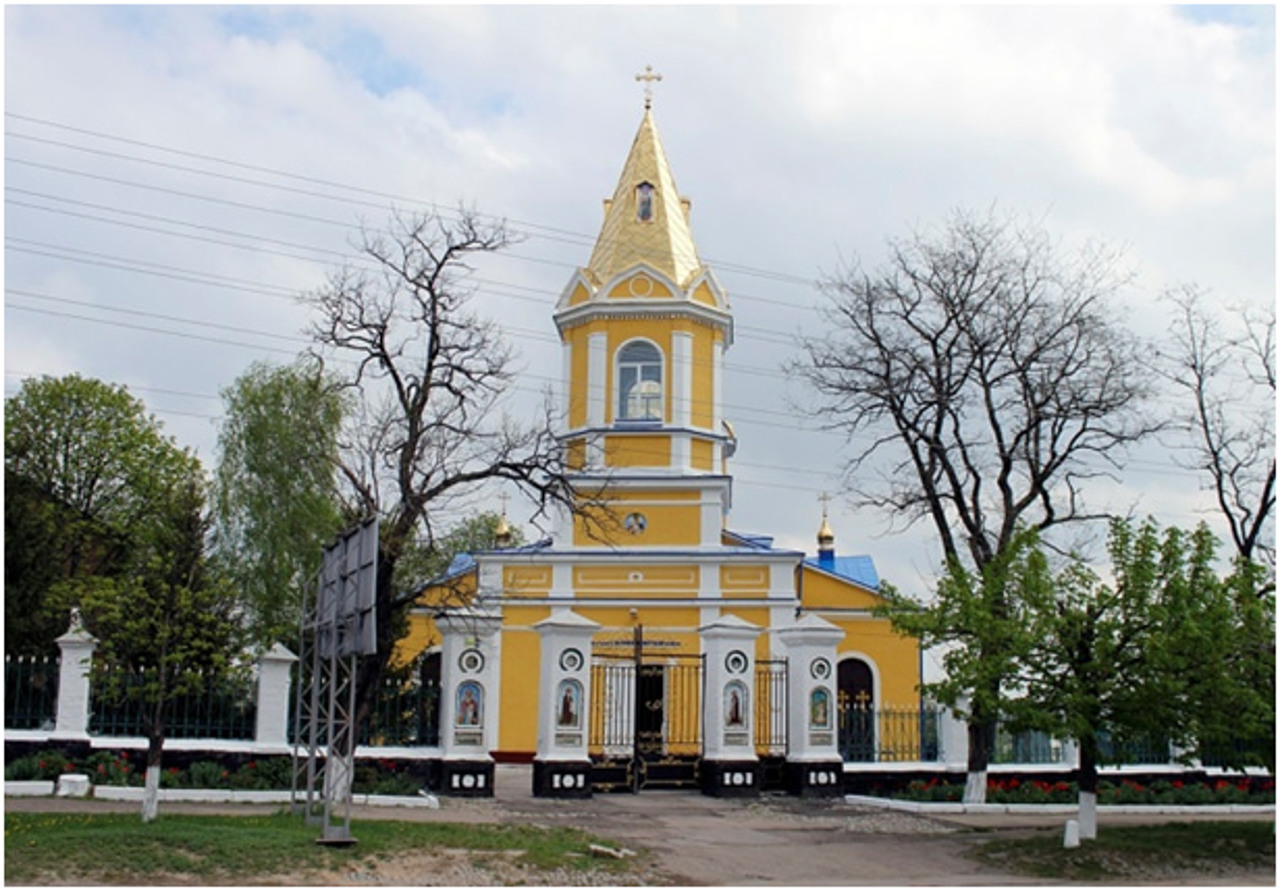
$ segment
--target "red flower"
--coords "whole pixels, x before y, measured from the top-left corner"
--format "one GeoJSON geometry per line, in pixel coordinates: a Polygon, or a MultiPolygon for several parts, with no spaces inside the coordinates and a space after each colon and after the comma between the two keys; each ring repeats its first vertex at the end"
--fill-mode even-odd
{"type": "Polygon", "coordinates": [[[1013,778],[1008,781],[1008,787],[1010,790],[1014,790],[1018,788],[1020,784],[1019,779],[1013,778]]]}
{"type": "Polygon", "coordinates": [[[1179,789],[1183,788],[1184,784],[1181,780],[1173,780],[1171,784],[1174,788],[1179,789]]]}
{"type": "Polygon", "coordinates": [[[1225,780],[1220,780],[1215,784],[1214,789],[1218,791],[1224,790],[1230,786],[1229,782],[1225,780]]]}
{"type": "Polygon", "coordinates": [[[247,769],[256,769],[256,762],[252,761],[247,764],[247,769]]]}
{"type": "Polygon", "coordinates": [[[180,773],[179,768],[175,767],[171,767],[168,772],[172,775],[176,775],[180,773]]]}

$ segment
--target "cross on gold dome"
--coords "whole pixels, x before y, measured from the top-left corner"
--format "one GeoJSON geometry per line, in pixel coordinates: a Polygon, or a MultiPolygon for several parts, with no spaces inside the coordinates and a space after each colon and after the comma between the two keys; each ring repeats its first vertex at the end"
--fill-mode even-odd
{"type": "Polygon", "coordinates": [[[651,86],[653,82],[662,80],[663,76],[659,73],[654,73],[651,65],[646,65],[643,73],[635,75],[636,82],[645,82],[644,93],[645,102],[644,106],[646,110],[650,109],[652,97],[652,90],[651,86]]]}

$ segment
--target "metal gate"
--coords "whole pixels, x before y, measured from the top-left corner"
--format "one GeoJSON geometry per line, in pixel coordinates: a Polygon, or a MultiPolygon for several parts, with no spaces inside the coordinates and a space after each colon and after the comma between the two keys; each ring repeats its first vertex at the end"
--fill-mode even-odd
{"type": "Polygon", "coordinates": [[[657,656],[640,654],[638,646],[636,655],[626,656],[598,655],[593,658],[591,696],[589,748],[593,762],[592,784],[599,791],[696,787],[701,779],[699,771],[703,748],[704,657],[698,654],[657,656]]]}

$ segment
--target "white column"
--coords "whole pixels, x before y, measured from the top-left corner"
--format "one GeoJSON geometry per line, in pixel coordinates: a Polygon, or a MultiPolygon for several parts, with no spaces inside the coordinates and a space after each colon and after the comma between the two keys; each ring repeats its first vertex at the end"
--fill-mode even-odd
{"type": "Polygon", "coordinates": [[[291,687],[290,676],[291,666],[296,663],[298,657],[278,642],[259,657],[258,688],[255,742],[259,745],[273,745],[286,746],[290,743],[287,737],[288,717],[292,706],[290,693],[291,687]]]}
{"type": "Polygon", "coordinates": [[[83,627],[78,610],[72,609],[69,630],[56,640],[61,652],[61,658],[55,730],[51,737],[87,738],[90,707],[90,674],[93,654],[98,641],[83,627]]]}
{"type": "Polygon", "coordinates": [[[561,409],[564,419],[564,430],[572,427],[571,415],[572,405],[572,343],[566,340],[562,345],[562,377],[560,383],[560,401],[561,409]]]}
{"type": "Polygon", "coordinates": [[[755,642],[762,629],[735,616],[724,616],[699,629],[705,657],[704,742],[704,757],[707,761],[756,762],[753,730],[755,723],[755,642]]]}
{"type": "Polygon", "coordinates": [[[691,333],[678,331],[672,333],[672,379],[671,383],[672,403],[671,423],[676,426],[687,427],[691,426],[691,404],[693,369],[692,365],[693,337],[691,333]]]}
{"type": "Polygon", "coordinates": [[[836,647],[846,634],[844,630],[814,615],[809,615],[792,625],[778,631],[778,638],[787,649],[789,710],[787,759],[791,792],[803,795],[833,795],[843,790],[842,761],[838,748],[836,647]]]}
{"type": "MultiPolygon", "coordinates": [[[[950,771],[966,772],[968,763],[968,738],[967,721],[950,708],[944,706],[940,711],[940,722],[939,733],[942,750],[942,760],[950,771]]],[[[963,711],[968,709],[968,697],[961,696],[956,705],[959,710],[963,711]]]]}
{"type": "Polygon", "coordinates": [[[587,403],[587,426],[598,427],[605,425],[607,392],[607,333],[592,333],[588,337],[588,360],[586,389],[587,403]]]}
{"type": "Polygon", "coordinates": [[[722,343],[715,343],[713,347],[712,378],[713,404],[712,419],[712,430],[716,433],[722,432],[722,394],[724,347],[722,343]]]}
{"type": "Polygon", "coordinates": [[[440,732],[443,765],[442,790],[445,794],[469,796],[492,796],[493,761],[490,752],[495,746],[500,674],[498,637],[501,615],[474,608],[464,608],[437,616],[436,623],[442,637],[440,732]]]}
{"type": "Polygon", "coordinates": [[[565,609],[534,625],[541,642],[539,687],[537,749],[533,774],[533,794],[546,797],[587,797],[591,794],[590,777],[591,764],[588,749],[592,697],[590,660],[592,637],[603,627],[569,610],[565,609]]]}

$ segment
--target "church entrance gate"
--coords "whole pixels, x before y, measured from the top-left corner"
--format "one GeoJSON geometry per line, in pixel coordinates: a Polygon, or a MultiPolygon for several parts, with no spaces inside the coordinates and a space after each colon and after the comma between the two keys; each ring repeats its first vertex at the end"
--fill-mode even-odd
{"type": "Polygon", "coordinates": [[[703,752],[704,657],[698,654],[648,655],[638,652],[629,656],[595,655],[592,667],[589,749],[592,759],[592,786],[597,791],[638,791],[644,788],[697,788],[700,781],[699,768],[703,752]]]}

